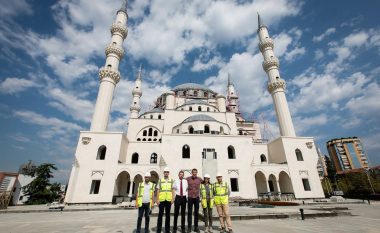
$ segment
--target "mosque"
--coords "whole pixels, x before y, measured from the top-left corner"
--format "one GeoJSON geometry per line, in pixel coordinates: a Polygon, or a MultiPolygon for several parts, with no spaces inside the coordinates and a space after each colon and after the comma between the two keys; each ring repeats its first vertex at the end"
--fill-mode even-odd
{"type": "Polygon", "coordinates": [[[273,100],[281,136],[269,142],[261,137],[259,123],[245,120],[240,113],[236,91],[230,78],[227,85],[228,93],[224,95],[216,92],[204,85],[193,83],[186,83],[175,87],[171,90],[158,96],[155,107],[149,111],[140,113],[140,99],[143,93],[141,89],[142,79],[140,70],[135,81],[127,132],[109,132],[107,129],[114,90],[121,77],[118,69],[119,63],[124,54],[123,43],[128,34],[127,23],[127,9],[126,4],[116,13],[116,18],[111,27],[111,43],[105,48],[106,59],[105,66],[99,70],[100,86],[90,130],[80,133],[65,200],[67,204],[104,203],[116,203],[128,200],[134,195],[138,183],[142,181],[145,173],[150,172],[154,181],[159,179],[165,167],[170,167],[172,177],[176,178],[180,170],[185,171],[185,176],[189,176],[192,168],[197,168],[200,176],[209,173],[214,181],[216,173],[221,173],[230,186],[232,198],[254,199],[271,198],[278,200],[286,200],[316,198],[325,198],[320,182],[317,169],[318,155],[313,137],[296,137],[285,94],[286,83],[279,75],[279,61],[273,53],[274,43],[270,37],[267,29],[258,15],[258,25],[259,47],[264,59],[263,67],[268,77],[267,88],[273,100]]]}

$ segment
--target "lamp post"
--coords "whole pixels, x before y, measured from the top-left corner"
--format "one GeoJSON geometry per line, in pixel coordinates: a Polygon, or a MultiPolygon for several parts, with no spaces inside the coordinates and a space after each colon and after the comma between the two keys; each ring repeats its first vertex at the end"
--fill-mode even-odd
{"type": "Polygon", "coordinates": [[[370,168],[367,168],[364,170],[367,176],[367,178],[369,182],[370,186],[372,190],[372,193],[375,194],[375,191],[372,184],[370,177],[368,173],[370,172],[370,168]]]}

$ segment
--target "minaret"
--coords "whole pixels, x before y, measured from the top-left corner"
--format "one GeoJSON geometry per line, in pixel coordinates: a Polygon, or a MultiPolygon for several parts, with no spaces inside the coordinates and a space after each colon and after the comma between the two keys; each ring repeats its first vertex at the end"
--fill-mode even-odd
{"type": "Polygon", "coordinates": [[[128,15],[127,14],[127,2],[128,1],[124,0],[123,6],[118,10],[116,14],[116,18],[110,29],[111,33],[111,43],[107,46],[105,50],[106,58],[105,66],[99,70],[99,75],[100,83],[98,95],[91,125],[90,131],[104,132],[107,128],[110,113],[114,90],[116,85],[120,79],[120,74],[118,70],[119,63],[122,58],[124,54],[124,50],[122,44],[128,33],[127,24],[128,15]]]}
{"type": "Polygon", "coordinates": [[[142,96],[141,83],[142,83],[141,76],[142,71],[142,67],[140,64],[140,68],[138,72],[136,77],[135,86],[132,92],[133,99],[132,103],[130,107],[130,111],[131,113],[130,118],[138,118],[139,113],[141,108],[140,105],[140,97],[142,96]]]}
{"type": "Polygon", "coordinates": [[[273,50],[274,46],[274,42],[270,37],[266,26],[262,23],[259,13],[258,15],[258,33],[260,42],[259,43],[259,47],[262,54],[263,54],[264,60],[262,65],[264,70],[267,74],[269,79],[267,88],[272,96],[277,117],[280,129],[281,136],[296,136],[293,124],[288,105],[285,94],[286,85],[284,80],[280,78],[279,69],[279,60],[275,56],[273,50]]]}
{"type": "Polygon", "coordinates": [[[231,80],[230,74],[228,72],[228,86],[227,84],[228,93],[227,95],[228,105],[227,107],[230,112],[234,112],[236,116],[237,120],[241,121],[244,120],[241,116],[240,114],[240,110],[238,104],[239,98],[235,91],[234,86],[234,85],[231,80]]]}

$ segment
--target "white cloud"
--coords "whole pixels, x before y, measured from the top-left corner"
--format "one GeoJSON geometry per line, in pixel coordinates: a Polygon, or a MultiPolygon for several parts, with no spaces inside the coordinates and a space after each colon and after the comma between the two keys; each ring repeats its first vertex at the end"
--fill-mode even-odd
{"type": "Polygon", "coordinates": [[[196,72],[208,70],[214,67],[219,68],[220,68],[225,64],[222,59],[221,57],[216,56],[206,62],[205,63],[200,60],[202,59],[197,59],[195,60],[192,68],[190,69],[194,72],[196,72]]]}
{"type": "Polygon", "coordinates": [[[314,52],[314,60],[319,60],[324,57],[324,52],[322,50],[318,49],[314,52]]]}
{"type": "Polygon", "coordinates": [[[314,41],[312,42],[319,42],[321,41],[328,36],[336,32],[336,28],[332,28],[334,27],[327,29],[325,32],[318,36],[314,36],[312,40],[314,41]]]}
{"type": "Polygon", "coordinates": [[[350,47],[357,47],[363,45],[364,45],[367,40],[369,36],[366,32],[362,31],[363,32],[353,33],[351,34],[345,38],[344,39],[344,45],[350,47]]]}
{"type": "Polygon", "coordinates": [[[378,120],[380,116],[380,106],[379,102],[380,96],[380,89],[379,85],[375,82],[368,84],[365,89],[363,89],[361,95],[357,97],[351,99],[346,103],[345,107],[351,111],[354,114],[358,116],[371,116],[371,118],[376,119],[378,120]]]}
{"type": "Polygon", "coordinates": [[[291,51],[285,54],[285,60],[287,61],[291,61],[296,60],[294,59],[301,57],[304,53],[305,55],[306,49],[303,47],[297,47],[295,48],[291,51]]]}
{"type": "Polygon", "coordinates": [[[31,80],[13,77],[9,77],[4,80],[4,81],[0,83],[0,92],[7,94],[13,94],[21,92],[33,87],[39,87],[40,85],[35,82],[36,81],[31,80]]]}
{"type": "Polygon", "coordinates": [[[33,10],[31,6],[27,1],[28,0],[21,0],[13,1],[1,0],[0,2],[1,6],[0,11],[0,15],[5,19],[9,17],[18,16],[22,14],[30,15],[33,14],[33,10]]]}
{"type": "Polygon", "coordinates": [[[9,137],[13,139],[14,140],[21,142],[30,142],[30,139],[27,137],[23,136],[19,134],[15,134],[17,135],[10,135],[9,137]]]}
{"type": "Polygon", "coordinates": [[[293,120],[297,133],[301,134],[306,132],[314,127],[324,125],[327,123],[328,123],[328,118],[329,118],[326,114],[322,113],[322,114],[309,117],[303,117],[297,116],[299,117],[294,117],[293,120]]]}

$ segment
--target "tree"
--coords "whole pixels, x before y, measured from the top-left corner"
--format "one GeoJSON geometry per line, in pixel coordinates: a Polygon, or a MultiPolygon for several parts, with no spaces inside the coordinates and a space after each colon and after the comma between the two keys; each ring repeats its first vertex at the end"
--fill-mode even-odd
{"type": "Polygon", "coordinates": [[[44,204],[49,203],[55,200],[59,197],[59,184],[55,183],[51,184],[49,179],[54,177],[52,172],[57,169],[54,164],[44,163],[34,169],[34,171],[30,176],[35,177],[32,182],[23,187],[24,194],[29,197],[26,204],[44,204]]]}

